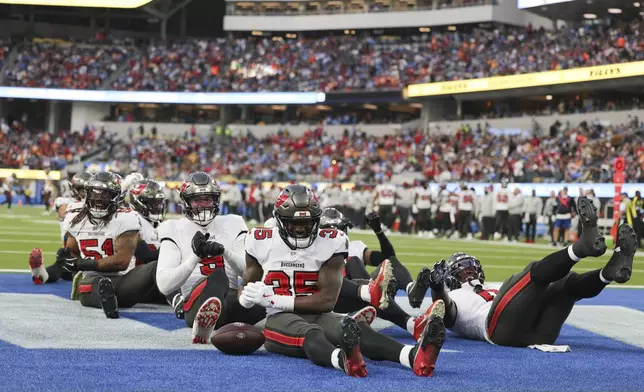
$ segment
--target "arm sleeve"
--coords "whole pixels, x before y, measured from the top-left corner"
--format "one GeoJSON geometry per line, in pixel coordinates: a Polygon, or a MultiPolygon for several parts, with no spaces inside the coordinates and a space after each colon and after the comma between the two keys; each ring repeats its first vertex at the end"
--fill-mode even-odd
{"type": "Polygon", "coordinates": [[[378,238],[380,245],[381,251],[384,255],[386,259],[390,257],[395,256],[395,251],[390,241],[383,231],[379,232],[381,233],[376,234],[378,238]]]}
{"type": "Polygon", "coordinates": [[[223,256],[225,260],[228,264],[235,272],[238,276],[242,277],[245,269],[246,262],[245,255],[246,257],[245,248],[245,243],[246,233],[241,233],[233,242],[231,248],[225,248],[223,256]]]}
{"type": "Polygon", "coordinates": [[[161,242],[161,247],[158,261],[156,278],[158,288],[164,295],[168,295],[178,290],[188,278],[195,268],[200,259],[194,253],[183,263],[181,263],[181,253],[177,245],[170,240],[166,240],[161,242]]]}

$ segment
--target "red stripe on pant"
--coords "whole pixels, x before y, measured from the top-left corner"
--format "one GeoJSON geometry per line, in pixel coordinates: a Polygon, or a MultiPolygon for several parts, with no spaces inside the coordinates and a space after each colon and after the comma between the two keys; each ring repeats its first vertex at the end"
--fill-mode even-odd
{"type": "Polygon", "coordinates": [[[187,302],[184,303],[184,311],[189,311],[193,305],[196,300],[197,299],[204,289],[207,283],[207,279],[198,285],[193,289],[187,302]]]}
{"type": "Polygon", "coordinates": [[[84,293],[91,293],[92,291],[92,284],[81,284],[83,285],[79,285],[78,290],[79,294],[84,293]]]}
{"type": "Polygon", "coordinates": [[[264,335],[266,339],[285,345],[297,347],[302,347],[304,342],[304,337],[292,337],[281,334],[277,332],[266,329],[264,331],[264,335]]]}
{"type": "Polygon", "coordinates": [[[531,282],[531,274],[529,271],[523,278],[513,285],[509,291],[504,295],[495,309],[490,322],[488,329],[488,335],[491,339],[496,326],[499,318],[501,314],[511,300],[524,288],[531,282]]]}

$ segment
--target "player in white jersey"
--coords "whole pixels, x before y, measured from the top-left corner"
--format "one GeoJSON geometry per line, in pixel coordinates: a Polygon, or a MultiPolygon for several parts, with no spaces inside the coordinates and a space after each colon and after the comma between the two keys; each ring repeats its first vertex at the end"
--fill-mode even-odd
{"type": "Polygon", "coordinates": [[[257,323],[265,317],[265,312],[259,307],[247,310],[239,305],[237,295],[238,280],[243,275],[245,264],[243,253],[244,242],[248,229],[242,217],[238,215],[217,216],[219,211],[221,190],[215,181],[205,172],[196,172],[189,175],[180,188],[180,194],[184,218],[165,221],[159,227],[161,242],[157,274],[158,287],[167,297],[179,289],[185,299],[184,309],[186,324],[193,329],[193,343],[207,344],[214,328],[233,322],[257,323]]]}
{"type": "Polygon", "coordinates": [[[332,312],[341,289],[344,260],[348,255],[349,240],[343,232],[332,229],[318,229],[322,212],[316,196],[306,187],[299,185],[289,185],[276,200],[274,213],[278,226],[274,228],[257,228],[252,230],[246,241],[246,268],[240,302],[245,308],[259,305],[267,309],[267,318],[264,332],[267,351],[289,356],[307,357],[316,364],[339,369],[351,376],[364,377],[367,373],[361,351],[368,357],[378,360],[387,360],[401,363],[413,369],[416,374],[422,376],[431,376],[444,338],[444,327],[441,319],[443,307],[440,301],[416,346],[405,346],[391,338],[375,331],[369,326],[366,314],[372,314],[376,310],[369,306],[353,316],[341,316],[332,312]]]}
{"type": "Polygon", "coordinates": [[[485,278],[481,264],[475,257],[464,253],[456,253],[449,260],[436,263],[431,275],[432,296],[435,300],[441,299],[446,303],[445,325],[457,333],[467,338],[486,341],[499,345],[521,347],[537,344],[555,344],[561,329],[577,301],[597,296],[610,282],[625,283],[631,277],[633,258],[636,248],[636,237],[632,228],[625,224],[619,227],[614,253],[604,268],[581,273],[570,272],[574,265],[585,257],[599,257],[606,252],[606,244],[597,227],[597,216],[595,208],[589,199],[582,197],[579,201],[579,212],[583,228],[579,240],[573,245],[549,255],[541,260],[529,263],[524,270],[506,279],[499,289],[484,283],[485,278]]]}
{"type": "Polygon", "coordinates": [[[460,233],[460,238],[472,239],[472,230],[471,228],[474,211],[475,195],[474,191],[468,188],[466,184],[462,182],[460,191],[457,195],[458,199],[457,210],[457,216],[456,220],[457,224],[457,228],[460,233]]]}
{"type": "Polygon", "coordinates": [[[394,207],[396,200],[396,187],[392,184],[385,184],[381,182],[380,184],[375,187],[373,195],[374,194],[373,203],[377,203],[378,207],[377,212],[382,219],[382,223],[388,228],[391,229],[395,220],[394,207]]]}
{"type": "MultiPolygon", "coordinates": [[[[70,182],[69,187],[71,194],[66,197],[57,197],[54,204],[60,224],[62,245],[65,246],[65,235],[67,231],[65,224],[65,218],[68,214],[72,214],[79,211],[84,206],[85,192],[85,188],[92,175],[88,172],[84,171],[78,173],[73,176],[70,182]]],[[[61,263],[55,263],[46,268],[44,266],[44,259],[40,248],[34,248],[29,255],[29,263],[32,275],[32,282],[37,285],[55,282],[61,278],[65,280],[73,280],[73,275],[63,269],[61,263]]]]}
{"type": "Polygon", "coordinates": [[[134,258],[142,228],[140,215],[130,209],[123,209],[119,207],[121,203],[121,181],[115,174],[108,172],[99,172],[92,177],[86,186],[86,202],[82,209],[74,214],[68,214],[65,219],[67,234],[66,247],[59,249],[56,262],[62,263],[65,270],[71,273],[81,271],[83,275],[78,290],[82,306],[102,308],[108,318],[119,318],[118,307],[129,307],[146,300],[157,292],[155,279],[156,269],[156,261],[134,268],[134,258]]]}
{"type": "MultiPolygon", "coordinates": [[[[390,321],[407,331],[417,340],[421,335],[432,311],[431,307],[418,317],[413,317],[406,313],[393,299],[401,285],[397,283],[398,279],[409,283],[401,287],[408,293],[408,299],[411,306],[417,308],[421,305],[430,283],[430,270],[426,267],[419,274],[416,281],[411,282],[411,276],[409,272],[393,253],[394,248],[383,233],[378,235],[382,251],[372,251],[361,241],[349,241],[348,257],[345,261],[345,275],[340,292],[339,299],[333,311],[340,313],[347,313],[357,311],[369,305],[373,305],[378,311],[378,317],[390,321]],[[385,258],[379,264],[379,268],[370,275],[364,265],[375,265],[369,263],[385,258]],[[389,247],[392,253],[385,259],[386,251],[389,247]]],[[[340,212],[332,208],[325,208],[321,216],[320,229],[335,229],[343,232],[348,235],[348,230],[353,226],[350,220],[340,212]]],[[[369,221],[380,220],[374,211],[370,217],[369,221]]],[[[380,228],[380,222],[376,222],[376,227],[380,228]]]]}
{"type": "Polygon", "coordinates": [[[495,239],[499,239],[503,237],[503,235],[508,235],[509,240],[509,213],[508,209],[509,207],[510,193],[507,188],[510,181],[506,178],[501,178],[501,188],[494,192],[494,206],[496,217],[496,228],[495,239]]]}
{"type": "Polygon", "coordinates": [[[451,193],[447,190],[447,186],[445,183],[441,183],[435,199],[438,206],[438,210],[436,218],[436,223],[434,229],[435,234],[444,235],[450,232],[452,228],[451,217],[453,213],[453,207],[450,201],[450,197],[451,193]]]}
{"type": "Polygon", "coordinates": [[[432,192],[427,181],[422,181],[420,186],[416,187],[415,205],[415,209],[417,209],[416,217],[416,228],[419,236],[430,236],[432,228],[431,221],[432,192]]]}

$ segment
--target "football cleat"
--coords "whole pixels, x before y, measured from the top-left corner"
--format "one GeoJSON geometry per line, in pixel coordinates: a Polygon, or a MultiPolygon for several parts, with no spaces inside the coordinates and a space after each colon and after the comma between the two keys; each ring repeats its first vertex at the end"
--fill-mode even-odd
{"type": "Polygon", "coordinates": [[[199,309],[193,323],[193,338],[192,342],[196,344],[206,344],[208,343],[221,312],[222,306],[220,299],[216,297],[211,297],[204,302],[199,309]]]}
{"type": "Polygon", "coordinates": [[[32,274],[32,282],[35,284],[40,285],[44,284],[45,280],[46,280],[42,273],[43,258],[41,249],[35,247],[31,252],[29,256],[29,264],[32,274]]]}
{"type": "MultiPolygon", "coordinates": [[[[391,283],[396,281],[393,278],[393,269],[390,260],[384,260],[381,265],[379,272],[375,279],[371,280],[369,283],[368,288],[370,295],[372,305],[377,309],[383,310],[389,306],[391,291],[391,283]]],[[[394,295],[395,293],[395,284],[394,286],[394,295]]]]}
{"type": "Polygon", "coordinates": [[[344,371],[348,376],[357,377],[366,377],[368,373],[366,369],[366,365],[363,359],[360,349],[360,345],[361,331],[355,319],[346,315],[341,321],[342,340],[341,341],[340,347],[344,356],[344,371]]]}
{"type": "Polygon", "coordinates": [[[426,293],[429,288],[431,281],[431,270],[427,267],[422,268],[408,293],[408,299],[410,304],[412,308],[419,308],[424,300],[426,293]]]}
{"type": "Polygon", "coordinates": [[[433,302],[425,312],[419,316],[414,319],[414,329],[413,336],[414,340],[418,342],[421,337],[426,325],[430,319],[434,316],[440,317],[442,319],[444,318],[445,310],[445,305],[443,301],[439,299],[439,300],[433,302]]]}
{"type": "Polygon", "coordinates": [[[72,288],[70,296],[71,301],[79,300],[80,298],[80,294],[79,289],[80,283],[83,277],[83,275],[81,272],[77,272],[74,276],[72,283],[72,288]]]}
{"type": "Polygon", "coordinates": [[[605,253],[607,248],[604,237],[599,232],[597,224],[598,219],[596,209],[591,200],[585,197],[580,197],[578,203],[578,212],[582,227],[582,231],[578,241],[573,246],[573,251],[575,255],[581,258],[590,256],[595,257],[601,256],[605,253]]]}
{"type": "Polygon", "coordinates": [[[181,293],[177,293],[173,298],[172,302],[172,306],[174,310],[175,315],[177,319],[184,319],[185,317],[184,303],[184,299],[181,293]]]}
{"type": "Polygon", "coordinates": [[[420,339],[415,348],[415,353],[413,350],[413,360],[412,365],[414,373],[419,376],[426,377],[432,377],[434,371],[436,362],[445,338],[445,327],[442,318],[436,315],[432,315],[427,323],[420,339]]]}
{"type": "Polygon", "coordinates": [[[619,283],[625,283],[630,279],[632,272],[632,267],[634,255],[637,247],[637,237],[632,227],[627,224],[622,224],[618,229],[617,237],[615,241],[616,246],[613,254],[601,272],[604,278],[619,283]]]}
{"type": "Polygon", "coordinates": [[[378,314],[376,310],[373,306],[367,306],[349,315],[358,323],[365,322],[370,326],[378,314]]]}
{"type": "Polygon", "coordinates": [[[118,302],[116,297],[115,290],[113,283],[109,278],[103,277],[98,282],[98,291],[99,293],[101,306],[107,318],[112,319],[117,319],[121,317],[118,310],[118,302]]]}

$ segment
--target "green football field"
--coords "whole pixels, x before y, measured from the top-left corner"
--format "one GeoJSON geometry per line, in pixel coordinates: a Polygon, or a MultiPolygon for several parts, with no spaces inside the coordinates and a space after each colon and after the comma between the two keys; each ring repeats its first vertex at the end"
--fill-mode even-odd
{"type": "MultiPolygon", "coordinates": [[[[447,240],[431,240],[408,236],[392,235],[391,240],[399,258],[409,269],[414,277],[423,266],[430,266],[436,261],[458,251],[468,252],[478,257],[482,262],[488,281],[500,282],[513,273],[521,270],[528,262],[540,259],[556,249],[543,244],[530,245],[526,244],[509,244],[498,242],[447,240]]],[[[43,250],[45,264],[53,263],[56,251],[61,245],[59,224],[54,215],[42,215],[44,208],[14,207],[9,214],[6,207],[0,207],[0,270],[28,270],[28,255],[32,248],[39,247],[43,250]]],[[[606,262],[611,253],[610,249],[602,258],[592,258],[581,260],[574,270],[580,272],[601,268],[606,262]]],[[[628,284],[633,285],[644,285],[644,257],[640,254],[636,254],[632,277],[628,284]]],[[[377,238],[373,235],[350,233],[350,239],[364,241],[371,249],[379,249],[377,238]]]]}

